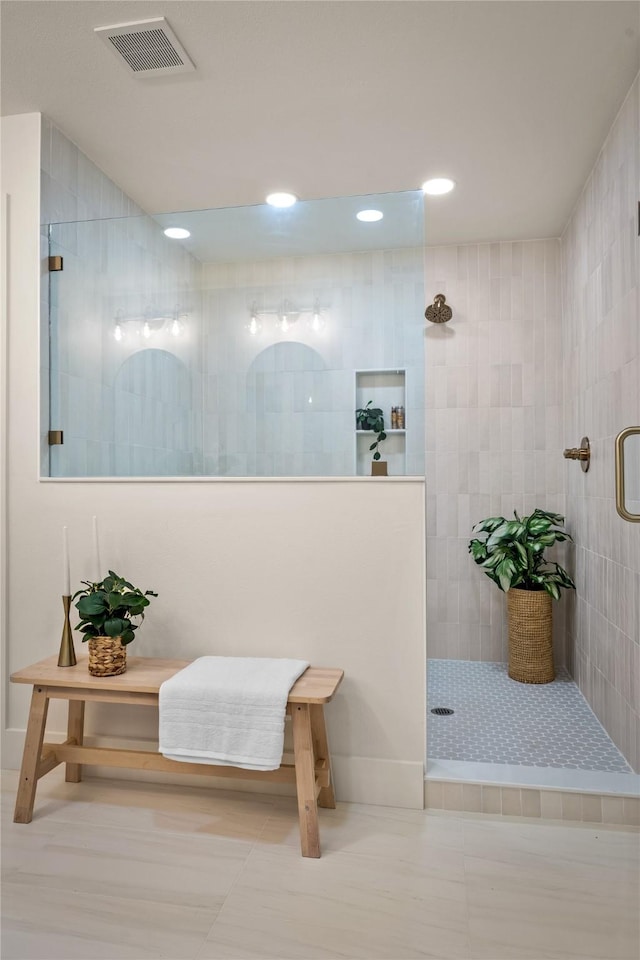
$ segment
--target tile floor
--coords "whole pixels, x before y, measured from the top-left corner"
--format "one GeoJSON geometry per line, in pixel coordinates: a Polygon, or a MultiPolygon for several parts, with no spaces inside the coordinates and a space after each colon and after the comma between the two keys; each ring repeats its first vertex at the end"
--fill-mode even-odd
{"type": "Polygon", "coordinates": [[[631,773],[631,767],[610,739],[567,672],[561,668],[554,682],[541,685],[519,683],[508,678],[506,663],[429,659],[428,664],[428,710],[437,707],[451,707],[456,712],[451,716],[428,715],[428,758],[623,773],[631,773]]]}
{"type": "Polygon", "coordinates": [[[11,823],[17,773],[9,772],[3,780],[2,960],[147,960],[233,960],[237,958],[322,958],[504,960],[638,960],[640,943],[638,915],[640,834],[632,829],[342,804],[335,811],[321,811],[322,859],[309,861],[299,857],[296,809],[294,799],[180,786],[101,780],[66,785],[60,768],[40,783],[34,820],[29,826],[11,823]]]}

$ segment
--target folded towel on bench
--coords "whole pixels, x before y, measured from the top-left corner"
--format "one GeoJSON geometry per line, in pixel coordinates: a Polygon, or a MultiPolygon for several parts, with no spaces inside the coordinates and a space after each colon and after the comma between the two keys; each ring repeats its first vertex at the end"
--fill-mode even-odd
{"type": "Polygon", "coordinates": [[[199,658],[161,685],[159,692],[159,750],[165,757],[179,761],[229,765],[258,770],[273,770],[280,767],[283,749],[286,706],[290,687],[309,665],[307,661],[288,659],[219,657],[208,656],[199,658]]]}

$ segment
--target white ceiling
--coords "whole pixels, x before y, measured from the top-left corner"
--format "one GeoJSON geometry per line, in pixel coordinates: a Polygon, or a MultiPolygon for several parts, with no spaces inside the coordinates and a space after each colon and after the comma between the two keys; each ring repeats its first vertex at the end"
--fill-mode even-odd
{"type": "Polygon", "coordinates": [[[640,4],[634,0],[568,0],[561,2],[394,0],[102,0],[4,0],[0,8],[2,24],[2,113],[44,112],[143,208],[153,213],[260,203],[269,190],[287,188],[305,199],[414,190],[429,176],[449,175],[459,183],[453,195],[427,200],[427,243],[558,236],[562,231],[608,131],[640,65],[640,4]],[[94,34],[93,27],[164,15],[197,66],[196,73],[144,80],[133,78],[94,34]]]}

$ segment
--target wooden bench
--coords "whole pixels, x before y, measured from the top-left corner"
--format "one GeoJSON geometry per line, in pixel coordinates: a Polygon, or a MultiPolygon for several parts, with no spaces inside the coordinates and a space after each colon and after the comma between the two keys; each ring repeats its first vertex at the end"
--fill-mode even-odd
{"type": "Polygon", "coordinates": [[[155,752],[83,746],[85,702],[119,703],[158,706],[159,686],[191,661],[128,657],[126,673],[112,677],[93,677],[88,672],[86,658],[81,658],[75,667],[58,667],[56,655],[12,674],[11,681],[33,685],[33,690],[13,822],[29,823],[32,818],[38,780],[62,763],[66,764],[65,778],[67,782],[81,782],[83,765],[96,765],[169,772],[202,774],[218,777],[249,778],[296,783],[302,856],[318,858],[320,854],[317,806],[335,808],[335,800],[323,708],[333,697],[343,677],[343,670],[309,667],[290,689],[286,712],[292,719],[294,755],[283,755],[282,765],[275,771],[255,771],[234,767],[172,761],[155,752]],[[62,744],[43,742],[50,699],[60,699],[69,701],[67,738],[62,744]]]}

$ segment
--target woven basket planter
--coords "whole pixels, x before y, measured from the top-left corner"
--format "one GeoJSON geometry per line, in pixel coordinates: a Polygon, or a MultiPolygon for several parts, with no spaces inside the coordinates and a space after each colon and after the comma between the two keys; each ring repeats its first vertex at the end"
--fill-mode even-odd
{"type": "Polygon", "coordinates": [[[122,645],[119,637],[114,638],[106,637],[95,637],[88,640],[89,653],[88,670],[92,676],[112,676],[120,674],[126,671],[126,646],[122,645]]]}
{"type": "Polygon", "coordinates": [[[511,588],[507,593],[509,636],[509,657],[508,674],[510,678],[523,683],[547,683],[553,681],[555,677],[553,659],[552,636],[552,597],[545,591],[530,591],[511,588]]]}

